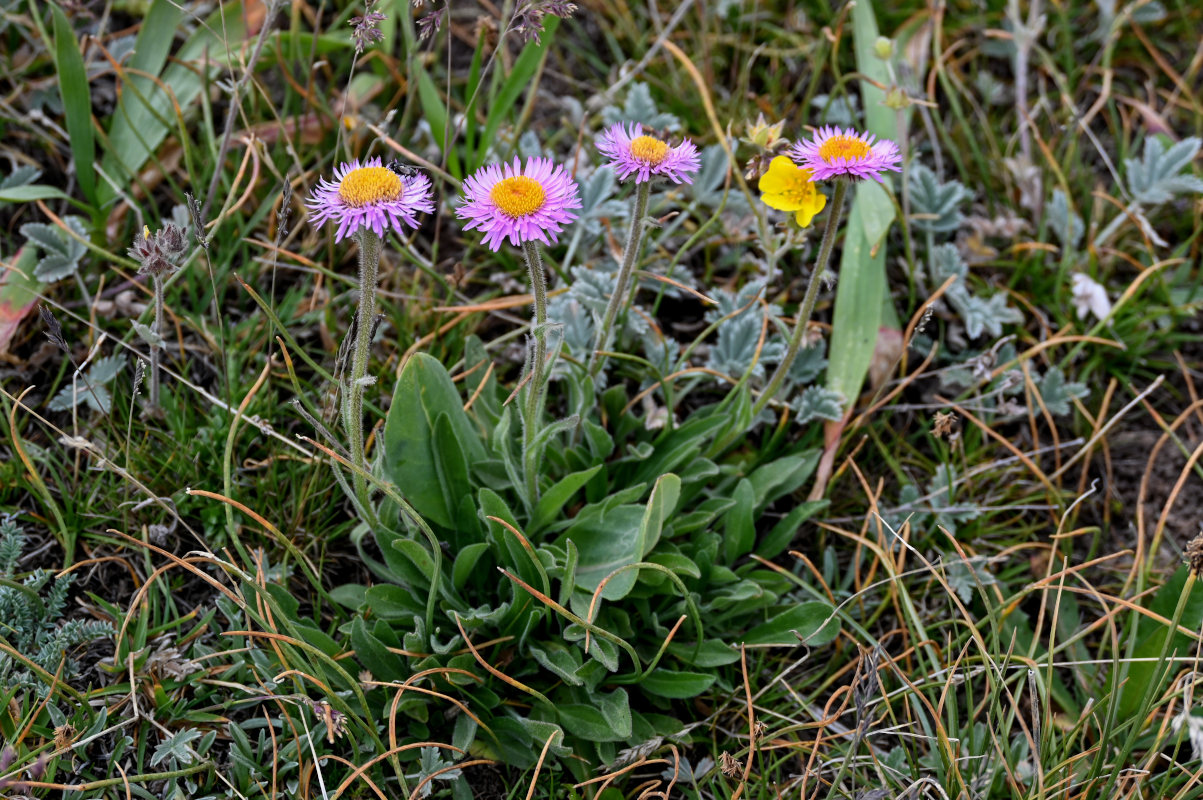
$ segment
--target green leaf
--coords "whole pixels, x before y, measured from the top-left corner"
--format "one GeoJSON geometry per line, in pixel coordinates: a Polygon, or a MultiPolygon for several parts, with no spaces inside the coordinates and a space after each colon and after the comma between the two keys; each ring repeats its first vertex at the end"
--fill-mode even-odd
{"type": "Polygon", "coordinates": [[[912,211],[911,224],[917,230],[935,233],[951,233],[958,230],[963,219],[959,206],[972,199],[973,195],[963,184],[955,180],[941,182],[933,170],[920,162],[911,166],[908,182],[912,211]]]}
{"type": "Polygon", "coordinates": [[[620,688],[609,694],[599,693],[593,695],[593,703],[588,705],[583,704],[557,703],[556,712],[563,727],[575,736],[597,742],[617,742],[626,740],[632,733],[632,721],[627,693],[620,688]]]}
{"type": "Polygon", "coordinates": [[[410,592],[397,585],[389,584],[378,584],[368,588],[365,594],[366,602],[374,614],[382,619],[397,620],[408,620],[414,616],[422,616],[425,612],[424,603],[410,592]]]}
{"type": "MultiPolygon", "coordinates": [[[[579,560],[576,573],[576,586],[591,593],[596,590],[601,581],[617,568],[640,561],[643,555],[640,548],[640,528],[645,509],[635,505],[621,505],[602,514],[578,515],[578,520],[566,531],[564,538],[574,543],[579,551],[579,560]]],[[[603,591],[603,597],[612,600],[626,596],[634,586],[637,576],[632,569],[610,580],[603,591]]]]}
{"type": "Polygon", "coordinates": [[[701,648],[695,649],[694,643],[672,642],[669,646],[669,652],[677,658],[686,663],[701,668],[713,668],[733,663],[739,660],[739,651],[725,642],[713,639],[703,640],[701,648]]]}
{"type": "MultiPolygon", "coordinates": [[[[851,406],[859,394],[869,367],[883,320],[883,307],[886,295],[885,248],[882,239],[894,217],[894,208],[884,190],[872,180],[857,183],[851,211],[845,225],[846,234],[840,265],[828,366],[828,388],[838,393],[851,406]]],[[[868,130],[878,137],[898,141],[899,135],[897,117],[894,111],[883,104],[886,92],[880,87],[892,84],[887,64],[875,55],[874,47],[879,31],[871,2],[852,5],[853,34],[857,68],[863,77],[859,82],[868,130]]]]}
{"type": "Polygon", "coordinates": [[[658,564],[667,568],[679,576],[694,578],[701,578],[701,572],[697,564],[689,558],[678,553],[652,553],[646,558],[647,562],[658,564]]]}
{"type": "Polygon", "coordinates": [[[91,99],[89,83],[76,36],[66,17],[58,6],[52,5],[56,69],[58,86],[63,105],[66,125],[77,178],[80,188],[88,202],[95,205],[96,197],[96,177],[93,167],[95,152],[91,113],[91,99]]]}
{"type": "MultiPolygon", "coordinates": [[[[680,491],[680,478],[668,473],[658,479],[646,506],[622,505],[606,508],[604,504],[590,506],[580,513],[565,534],[564,539],[575,544],[580,553],[576,573],[576,586],[592,593],[603,580],[618,568],[640,562],[658,541],[665,521],[676,507],[680,491]]],[[[602,593],[603,598],[614,600],[624,598],[636,584],[638,570],[631,569],[620,574],[608,581],[602,593]]]]}
{"type": "Polygon", "coordinates": [[[1039,382],[1041,398],[1051,414],[1058,416],[1069,414],[1072,408],[1071,400],[1083,398],[1089,395],[1089,390],[1085,384],[1077,382],[1067,382],[1063,372],[1059,367],[1051,366],[1039,382]]]}
{"type": "Polygon", "coordinates": [[[384,429],[384,472],[420,515],[441,527],[452,528],[455,521],[453,514],[459,495],[448,497],[443,481],[454,483],[464,479],[452,465],[462,461],[469,464],[484,460],[486,456],[483,443],[462,407],[460,395],[442,364],[427,354],[419,353],[409,358],[398,379],[384,429]],[[436,454],[435,424],[440,414],[447,415],[446,428],[438,440],[439,448],[436,454]],[[457,446],[461,452],[453,455],[446,450],[457,446]]]}
{"type": "MultiPolygon", "coordinates": [[[[211,77],[201,65],[214,72],[238,67],[238,59],[230,56],[238,51],[245,36],[241,3],[226,4],[208,16],[183,45],[173,52],[173,43],[183,17],[183,9],[173,0],[153,0],[135,42],[133,55],[126,65],[125,80],[107,137],[107,150],[102,162],[102,168],[120,184],[132,179],[167,135],[169,123],[175,120],[175,102],[181,108],[191,107],[203,89],[211,85],[211,77]],[[173,63],[164,69],[169,52],[173,55],[173,63]],[[170,90],[169,96],[158,84],[170,90]]],[[[116,190],[107,183],[100,183],[97,192],[101,206],[116,197],[116,190]]]]}
{"type": "Polygon", "coordinates": [[[602,112],[606,125],[612,125],[617,122],[638,122],[646,129],[658,129],[675,130],[680,127],[680,121],[676,116],[659,110],[647,84],[642,82],[631,83],[622,109],[612,105],[604,108],[602,112]]]}
{"type": "Polygon", "coordinates": [[[748,477],[755,492],[755,505],[758,510],[762,510],[770,503],[798,489],[813,473],[819,458],[819,450],[813,449],[798,455],[785,456],[762,465],[752,472],[748,477]]]}
{"type": "Polygon", "coordinates": [[[832,329],[828,370],[828,388],[837,393],[851,406],[858,396],[872,359],[882,318],[882,308],[886,286],[884,245],[872,254],[873,242],[867,238],[865,220],[868,215],[875,213],[869,206],[872,189],[866,189],[866,181],[857,184],[855,197],[846,225],[845,243],[841,258],[832,329]]]}
{"type": "Polygon", "coordinates": [[[467,81],[464,88],[464,94],[469,100],[465,113],[464,141],[469,153],[475,149],[477,133],[477,123],[475,111],[476,105],[481,96],[478,92],[482,70],[484,53],[488,39],[488,31],[482,26],[479,30],[477,43],[469,69],[467,81]]]}
{"type": "Polygon", "coordinates": [[[879,34],[872,3],[860,3],[852,6],[853,35],[857,69],[862,76],[859,86],[868,129],[877,136],[895,141],[899,140],[895,111],[884,104],[887,95],[882,87],[891,85],[892,81],[887,63],[876,55],[875,44],[879,34]]]}
{"type": "Polygon", "coordinates": [[[828,505],[828,500],[806,501],[795,507],[764,536],[756,550],[757,554],[766,559],[773,559],[782,553],[790,546],[803,522],[828,505]]]}
{"type": "Polygon", "coordinates": [[[1158,136],[1149,136],[1145,141],[1143,157],[1125,159],[1126,172],[1130,191],[1137,201],[1154,205],[1167,202],[1178,195],[1203,192],[1203,180],[1190,172],[1190,166],[1203,143],[1198,137],[1188,137],[1166,149],[1158,136]]]}
{"type": "Polygon", "coordinates": [[[713,413],[705,416],[696,416],[672,431],[661,435],[655,442],[655,454],[641,463],[630,484],[648,482],[666,473],[673,472],[689,459],[698,457],[706,442],[727,423],[726,415],[713,413]]]}
{"type": "Polygon", "coordinates": [[[754,510],[755,500],[755,493],[751,482],[746,478],[740,480],[733,493],[735,504],[725,515],[725,533],[723,541],[723,548],[725,563],[732,564],[740,557],[751,551],[755,540],[754,510]]]}
{"type": "MultiPolygon", "coordinates": [[[[1120,691],[1119,714],[1122,721],[1137,714],[1146,692],[1159,696],[1164,685],[1165,664],[1161,665],[1162,675],[1157,674],[1158,665],[1155,660],[1161,656],[1170,628],[1154,619],[1140,615],[1135,622],[1129,620],[1129,628],[1122,632],[1122,637],[1136,636],[1137,643],[1132,653],[1133,662],[1120,665],[1119,678],[1125,681],[1120,691]]],[[[1151,611],[1166,619],[1172,619],[1185,587],[1189,567],[1181,566],[1168,581],[1159,588],[1148,605],[1151,611]]],[[[1203,623],[1203,585],[1194,581],[1178,624],[1189,630],[1198,630],[1203,623]]],[[[1169,648],[1169,655],[1192,655],[1195,651],[1195,644],[1184,634],[1175,632],[1169,648]]]]}
{"type": "Polygon", "coordinates": [[[794,423],[798,425],[806,425],[818,419],[833,421],[839,421],[843,416],[843,406],[844,396],[834,390],[821,386],[813,385],[805,388],[792,405],[796,413],[794,423]]]}
{"type": "Polygon", "coordinates": [[[570,600],[576,585],[576,572],[579,561],[579,550],[571,540],[567,540],[565,544],[565,564],[562,572],[561,583],[558,595],[558,602],[562,605],[566,605],[570,600]]]}
{"type": "Polygon", "coordinates": [[[529,645],[528,649],[531,656],[546,669],[559,677],[570,685],[581,686],[584,682],[576,672],[581,669],[583,662],[580,649],[576,647],[568,647],[553,640],[546,643],[546,649],[533,644],[529,645]]]}
{"type": "Polygon", "coordinates": [[[605,428],[588,419],[582,419],[582,427],[590,452],[594,458],[603,461],[608,458],[613,451],[615,444],[613,438],[605,428]]]}
{"type": "Polygon", "coordinates": [[[300,639],[313,646],[328,656],[335,656],[342,652],[343,648],[326,633],[315,626],[305,621],[294,621],[295,631],[300,639]]]}
{"type": "Polygon", "coordinates": [[[457,591],[463,589],[482,555],[488,550],[489,546],[486,542],[476,542],[463,546],[456,554],[452,570],[452,583],[457,591]]]}
{"type": "Polygon", "coordinates": [[[428,581],[432,580],[435,573],[435,567],[433,559],[425,547],[414,540],[401,537],[397,537],[391,543],[392,548],[402,554],[428,581]]]}
{"type": "MultiPolygon", "coordinates": [[[[548,753],[560,757],[570,756],[572,752],[571,748],[564,746],[564,732],[561,726],[551,722],[524,717],[517,720],[528,732],[534,741],[539,743],[540,748],[551,739],[548,753]]],[[[467,797],[472,798],[473,794],[469,792],[467,797]]]]}
{"type": "Polygon", "coordinates": [[[164,347],[164,339],[150,327],[136,320],[132,320],[131,323],[135,331],[145,344],[154,347],[164,347]]]}
{"type": "Polygon", "coordinates": [[[367,587],[361,584],[343,584],[330,590],[329,595],[333,601],[347,608],[356,609],[362,606],[366,601],[366,595],[367,587]]]}
{"type": "Polygon", "coordinates": [[[466,339],[464,349],[464,361],[467,373],[465,393],[476,398],[472,413],[488,438],[489,432],[496,428],[501,416],[501,400],[498,396],[498,385],[495,373],[487,368],[487,364],[492,360],[479,337],[472,335],[466,339]]]}
{"type": "Polygon", "coordinates": [[[675,510],[680,495],[681,481],[678,476],[670,473],[660,476],[652,490],[639,530],[639,555],[641,559],[654,548],[659,540],[665,523],[675,510]]]}
{"type": "Polygon", "coordinates": [[[711,674],[668,670],[660,668],[648,673],[639,684],[646,691],[652,694],[672,699],[685,699],[695,697],[708,689],[715,681],[717,675],[711,674]]]}
{"type": "Polygon", "coordinates": [[[417,83],[419,98],[423,112],[423,117],[430,125],[432,135],[436,144],[441,150],[446,140],[447,118],[447,112],[445,100],[439,93],[426,69],[422,67],[420,61],[413,62],[417,71],[417,83]]]}
{"type": "Polygon", "coordinates": [[[786,609],[768,621],[754,628],[743,638],[743,643],[751,645],[793,645],[804,644],[813,647],[828,643],[838,635],[840,626],[838,618],[833,616],[833,609],[828,603],[811,600],[786,609]]]}
{"type": "Polygon", "coordinates": [[[537,532],[559,515],[572,496],[599,472],[605,465],[598,464],[588,469],[572,473],[564,477],[544,493],[535,508],[529,530],[532,535],[537,532]]]}
{"type": "Polygon", "coordinates": [[[376,680],[387,681],[401,681],[406,679],[410,673],[402,657],[389,651],[385,645],[368,631],[367,626],[362,617],[356,617],[352,623],[351,636],[351,644],[355,651],[356,658],[363,667],[370,671],[376,680]]]}
{"type": "Polygon", "coordinates": [[[21,203],[47,199],[69,199],[68,195],[56,188],[38,184],[31,184],[0,189],[0,202],[15,203],[21,203]]]}
{"type": "Polygon", "coordinates": [[[480,748],[479,756],[493,759],[520,769],[527,769],[535,763],[536,757],[531,751],[533,746],[532,738],[525,727],[517,720],[509,717],[497,717],[485,720],[488,733],[484,736],[478,736],[475,745],[480,748]]]}
{"type": "Polygon", "coordinates": [[[1055,235],[1063,246],[1075,250],[1081,243],[1085,230],[1085,223],[1081,216],[1070,207],[1069,199],[1063,190],[1058,188],[1053,191],[1051,202],[1045,207],[1045,214],[1049,230],[1055,235]]]}
{"type": "MultiPolygon", "coordinates": [[[[451,515],[457,536],[474,535],[479,528],[475,505],[471,502],[474,488],[469,477],[469,466],[465,459],[463,448],[447,413],[439,413],[435,420],[432,445],[439,481],[442,488],[446,507],[451,515]]],[[[476,436],[475,429],[471,435],[476,436]]]]}

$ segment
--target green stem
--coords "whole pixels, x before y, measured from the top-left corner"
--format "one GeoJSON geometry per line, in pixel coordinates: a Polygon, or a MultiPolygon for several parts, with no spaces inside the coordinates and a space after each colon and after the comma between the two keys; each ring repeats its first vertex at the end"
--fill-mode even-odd
{"type": "Polygon", "coordinates": [[[534,314],[532,318],[531,332],[534,340],[534,352],[529,383],[526,388],[525,405],[524,443],[523,454],[528,491],[532,503],[537,500],[538,490],[535,449],[533,444],[539,429],[545,380],[547,303],[547,290],[544,266],[536,242],[528,241],[523,244],[534,300],[534,314]]]}
{"type": "Polygon", "coordinates": [[[848,182],[843,179],[837,179],[830,212],[817,259],[808,283],[807,290],[795,321],[795,327],[788,344],[786,355],[776,369],[767,385],[752,409],[752,419],[756,418],[781,387],[801,347],[816,300],[821,277],[830,259],[842,213],[848,182]]]}
{"type": "Polygon", "coordinates": [[[609,349],[612,333],[612,329],[619,312],[627,303],[627,284],[638,258],[650,193],[650,180],[637,185],[636,193],[633,202],[631,222],[623,258],[615,287],[609,302],[601,325],[598,330],[594,351],[590,358],[589,374],[594,377],[601,368],[605,358],[599,354],[609,349]]]}
{"type": "MultiPolygon", "coordinates": [[[[370,353],[371,339],[375,313],[375,296],[381,248],[381,241],[373,231],[362,228],[356,235],[359,246],[359,270],[360,294],[357,313],[355,337],[351,368],[343,411],[344,423],[350,442],[350,453],[354,464],[364,472],[368,471],[364,442],[363,417],[363,400],[370,353]]],[[[366,478],[358,471],[352,471],[352,479],[356,497],[364,508],[368,507],[367,487],[366,478]]]]}

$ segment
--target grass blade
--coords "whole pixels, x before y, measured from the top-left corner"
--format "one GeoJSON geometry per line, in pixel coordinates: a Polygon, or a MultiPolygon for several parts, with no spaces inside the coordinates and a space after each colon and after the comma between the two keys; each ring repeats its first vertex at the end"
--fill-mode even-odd
{"type": "Polygon", "coordinates": [[[90,204],[96,204],[96,179],[93,167],[95,154],[94,136],[92,128],[90,89],[83,60],[75,34],[67,18],[57,6],[52,6],[55,55],[59,90],[63,105],[67,130],[80,189],[90,204]]]}

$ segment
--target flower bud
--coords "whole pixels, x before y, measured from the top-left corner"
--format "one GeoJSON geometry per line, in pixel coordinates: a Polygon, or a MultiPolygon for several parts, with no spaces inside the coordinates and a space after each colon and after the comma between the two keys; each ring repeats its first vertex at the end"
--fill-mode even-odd
{"type": "Polygon", "coordinates": [[[780,138],[784,124],[784,120],[769,125],[761,112],[755,122],[746,124],[747,132],[745,140],[755,146],[762,148],[769,148],[780,138]]]}
{"type": "Polygon", "coordinates": [[[894,55],[894,41],[884,36],[879,36],[874,43],[874,51],[876,56],[882,60],[889,60],[894,55]]]}
{"type": "Polygon", "coordinates": [[[185,233],[182,228],[172,223],[168,223],[158,234],[161,239],[162,248],[166,256],[170,258],[182,254],[187,244],[187,238],[185,233]]]}
{"type": "Polygon", "coordinates": [[[911,101],[904,90],[896,86],[892,86],[887,92],[884,100],[882,101],[884,105],[894,110],[901,110],[911,105],[911,101]]]}

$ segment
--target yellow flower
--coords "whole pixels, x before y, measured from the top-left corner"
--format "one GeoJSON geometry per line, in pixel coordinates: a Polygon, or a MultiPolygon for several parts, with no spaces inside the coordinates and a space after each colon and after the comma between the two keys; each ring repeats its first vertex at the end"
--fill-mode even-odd
{"type": "Polygon", "coordinates": [[[808,227],[815,216],[825,207],[827,197],[818,191],[811,179],[811,171],[798,167],[790,158],[783,156],[777,156],[771,161],[768,171],[759,179],[759,188],[762,193],[762,201],[771,208],[789,212],[796,212],[796,221],[800,227],[808,227]]]}

